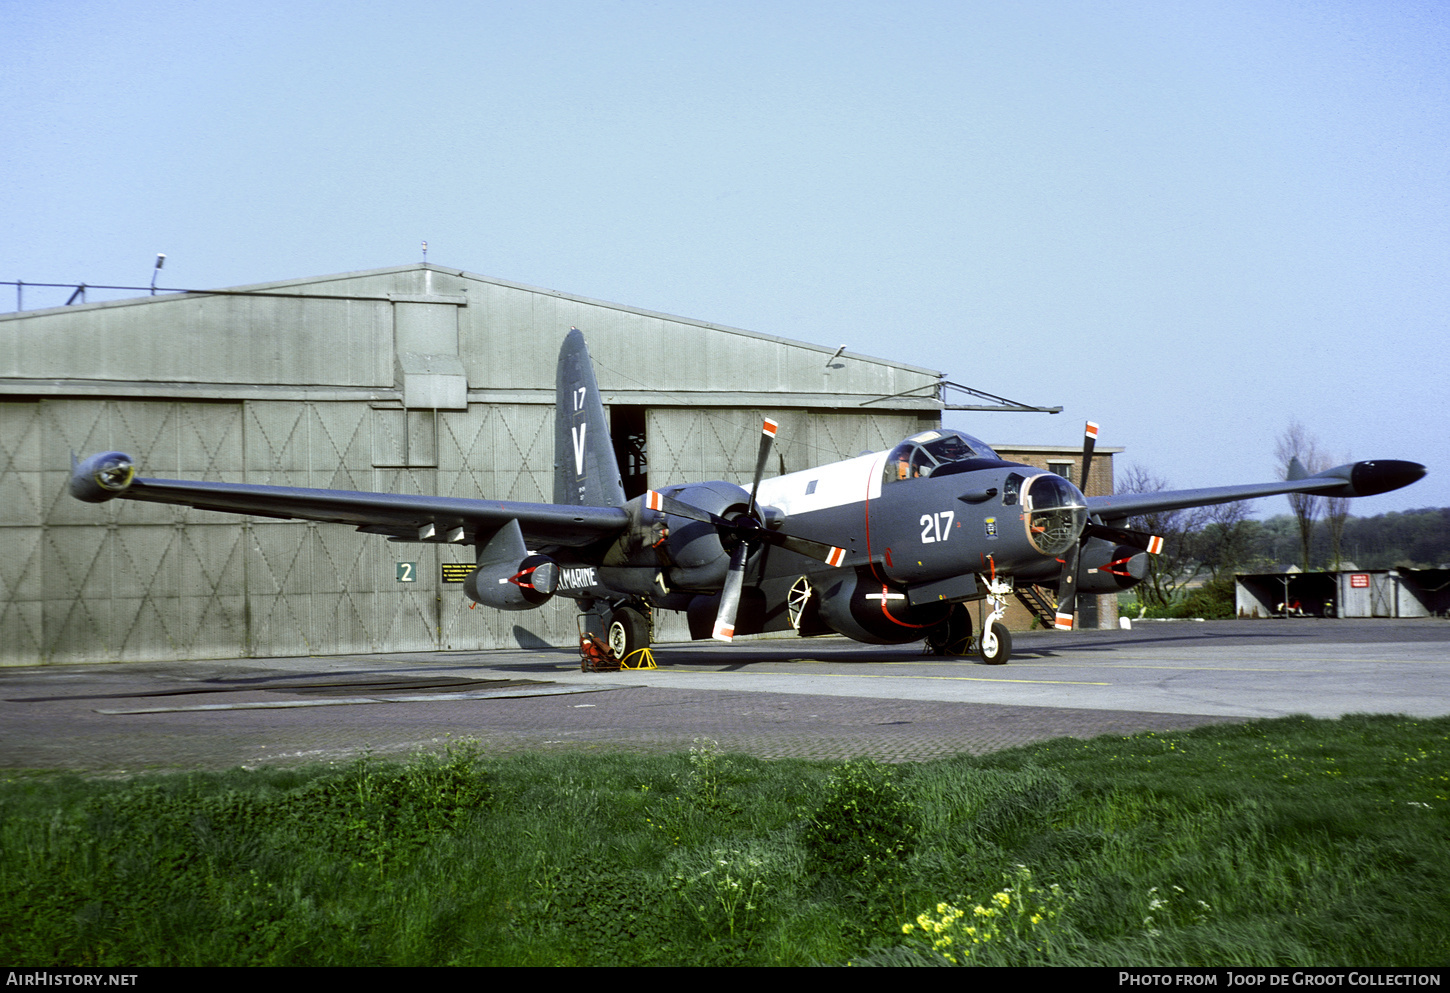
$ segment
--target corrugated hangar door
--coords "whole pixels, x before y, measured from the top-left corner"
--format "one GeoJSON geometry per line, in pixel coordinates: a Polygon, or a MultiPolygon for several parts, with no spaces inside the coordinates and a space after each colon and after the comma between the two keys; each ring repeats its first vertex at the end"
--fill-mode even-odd
{"type": "Polygon", "coordinates": [[[1395,617],[1396,591],[1396,578],[1388,572],[1384,573],[1376,572],[1371,574],[1371,617],[1395,617]]]}
{"type": "MultiPolygon", "coordinates": [[[[484,498],[547,504],[553,500],[554,406],[544,405],[471,403],[466,411],[447,411],[438,413],[438,494],[450,497],[484,498]]],[[[452,650],[572,645],[577,639],[574,602],[558,597],[536,610],[509,612],[486,608],[470,609],[461,582],[438,585],[439,648],[452,650]]],[[[440,562],[472,563],[475,549],[470,546],[394,546],[437,548],[440,562]]]]}
{"type": "MultiPolygon", "coordinates": [[[[18,530],[30,547],[17,588],[5,581],[6,613],[0,620],[0,655],[7,664],[198,658],[246,654],[248,646],[244,578],[245,542],[235,518],[182,508],[117,501],[98,506],[77,502],[67,494],[70,455],[118,449],[135,455],[147,476],[241,480],[243,407],[238,403],[48,399],[30,405],[33,422],[27,437],[39,439],[32,472],[37,482],[30,526],[18,530]]],[[[6,544],[13,543],[12,528],[4,528],[6,544]]],[[[0,555],[9,560],[16,550],[4,548],[0,555]]]]}
{"type": "MultiPolygon", "coordinates": [[[[0,662],[6,664],[195,658],[433,649],[437,643],[436,547],[409,546],[420,567],[415,585],[395,582],[395,544],[342,527],[270,520],[120,500],[97,506],[74,501],[66,492],[70,454],[117,450],[133,454],[144,476],[374,490],[400,483],[372,463],[376,443],[366,403],[49,399],[36,402],[0,404],[0,458],[21,469],[6,485],[0,519],[0,662]]],[[[437,471],[429,467],[399,488],[430,493],[437,471]]]]}
{"type": "MultiPolygon", "coordinates": [[[[400,545],[341,526],[257,518],[247,525],[246,585],[252,653],[261,656],[421,650],[436,648],[436,547],[428,545],[400,545]]],[[[368,404],[354,401],[264,401],[246,403],[245,437],[247,482],[367,491],[432,492],[436,482],[436,458],[422,445],[422,455],[399,467],[391,456],[399,444],[368,404]]]]}
{"type": "Polygon", "coordinates": [[[42,526],[51,495],[44,492],[41,403],[37,401],[8,401],[0,402],[0,665],[36,664],[43,657],[46,633],[43,621],[45,604],[43,558],[46,545],[42,526]]]}

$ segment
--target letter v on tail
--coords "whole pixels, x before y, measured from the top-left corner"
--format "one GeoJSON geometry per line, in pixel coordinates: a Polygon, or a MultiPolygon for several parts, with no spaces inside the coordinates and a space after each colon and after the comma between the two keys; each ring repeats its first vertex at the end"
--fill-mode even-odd
{"type": "Polygon", "coordinates": [[[580,424],[576,427],[571,428],[575,466],[576,478],[582,477],[584,473],[584,449],[587,426],[587,422],[580,424]]]}

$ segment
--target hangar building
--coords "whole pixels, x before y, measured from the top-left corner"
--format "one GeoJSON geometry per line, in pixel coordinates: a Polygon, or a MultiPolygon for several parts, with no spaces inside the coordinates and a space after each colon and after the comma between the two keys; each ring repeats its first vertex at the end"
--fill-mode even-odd
{"type": "MultiPolygon", "coordinates": [[[[442,582],[441,565],[473,561],[469,547],[392,542],[337,526],[236,516],[128,501],[88,506],[65,495],[71,455],[117,449],[135,455],[142,475],[547,502],[552,496],[554,373],[558,347],[571,325],[585,330],[631,496],[654,484],[725,479],[749,485],[762,414],[781,422],[774,469],[785,472],[888,447],[907,435],[941,423],[940,373],[784,339],[421,264],[215,291],[155,296],[0,315],[0,664],[417,651],[572,643],[576,636],[574,603],[557,600],[533,612],[470,611],[460,585],[442,582]]],[[[659,640],[688,637],[682,615],[662,614],[659,640]]]]}

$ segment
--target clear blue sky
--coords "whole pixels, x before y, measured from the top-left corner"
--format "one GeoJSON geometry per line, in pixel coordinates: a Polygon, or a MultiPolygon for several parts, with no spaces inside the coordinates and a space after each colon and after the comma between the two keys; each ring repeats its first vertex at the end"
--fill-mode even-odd
{"type": "MultiPolygon", "coordinates": [[[[1429,465],[1431,476],[1405,491],[1357,502],[1356,514],[1450,504],[1450,5],[1406,0],[1199,2],[716,3],[684,2],[327,3],[4,0],[0,19],[0,280],[146,284],[156,252],[168,253],[163,286],[219,287],[417,262],[425,238],[431,261],[478,273],[942,369],[952,380],[1032,403],[1065,406],[1063,415],[948,414],[947,423],[994,441],[1077,444],[1085,418],[1103,423],[1102,441],[1181,487],[1272,479],[1274,438],[1297,416],[1339,458],[1409,458],[1429,465]]],[[[1279,498],[1258,502],[1260,515],[1287,511],[1279,498]]],[[[64,302],[29,290],[26,307],[64,302]]]]}

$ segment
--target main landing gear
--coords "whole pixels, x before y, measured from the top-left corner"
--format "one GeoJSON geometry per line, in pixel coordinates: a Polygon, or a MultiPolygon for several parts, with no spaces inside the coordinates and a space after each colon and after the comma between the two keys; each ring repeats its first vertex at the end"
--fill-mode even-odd
{"type": "Polygon", "coordinates": [[[929,633],[926,640],[926,648],[929,653],[939,656],[964,656],[971,650],[973,639],[973,623],[969,607],[965,604],[955,604],[951,608],[946,621],[929,633]]]}
{"type": "Polygon", "coordinates": [[[652,636],[652,626],[648,605],[641,602],[623,602],[610,606],[602,603],[579,614],[581,666],[585,671],[616,671],[622,668],[655,668],[649,648],[652,636]]]}

